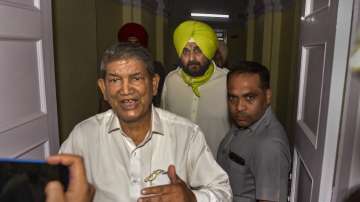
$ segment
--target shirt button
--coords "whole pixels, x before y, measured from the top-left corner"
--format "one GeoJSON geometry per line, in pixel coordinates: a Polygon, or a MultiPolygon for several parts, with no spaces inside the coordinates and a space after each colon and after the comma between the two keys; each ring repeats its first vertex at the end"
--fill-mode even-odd
{"type": "Polygon", "coordinates": [[[136,179],[132,179],[132,183],[136,184],[137,182],[137,180],[136,179]]]}

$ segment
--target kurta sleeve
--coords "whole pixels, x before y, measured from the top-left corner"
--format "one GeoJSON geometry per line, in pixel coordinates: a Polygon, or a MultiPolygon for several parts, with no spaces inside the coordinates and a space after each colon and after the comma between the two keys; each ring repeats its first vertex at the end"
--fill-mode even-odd
{"type": "Polygon", "coordinates": [[[198,202],[215,202],[219,201],[224,202],[232,202],[232,193],[228,177],[224,170],[221,168],[215,160],[209,148],[206,143],[204,136],[200,129],[195,127],[188,155],[189,160],[188,169],[191,171],[188,176],[189,184],[196,197],[198,202]]]}
{"type": "Polygon", "coordinates": [[[290,161],[288,152],[287,148],[280,141],[272,140],[261,144],[261,146],[256,153],[256,160],[252,169],[255,177],[256,191],[256,199],[261,200],[278,201],[282,202],[287,200],[288,181],[288,177],[290,168],[290,161]]]}
{"type": "Polygon", "coordinates": [[[67,139],[63,142],[60,148],[59,153],[68,154],[74,154],[78,155],[83,156],[83,148],[84,144],[81,140],[81,131],[80,126],[76,126],[69,135],[67,139]]]}

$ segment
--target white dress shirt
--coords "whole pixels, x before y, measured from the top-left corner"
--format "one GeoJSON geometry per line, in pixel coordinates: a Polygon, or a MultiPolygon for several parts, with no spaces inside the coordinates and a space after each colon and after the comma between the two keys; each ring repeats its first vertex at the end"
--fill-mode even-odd
{"type": "Polygon", "coordinates": [[[186,119],[158,108],[152,107],[152,129],[147,135],[143,142],[136,146],[132,140],[121,129],[118,117],[110,110],[92,117],[78,124],[71,133],[67,140],[61,145],[60,153],[67,153],[78,154],[84,158],[88,180],[96,187],[95,202],[118,202],[135,201],[140,195],[140,190],[145,187],[170,183],[166,174],[161,174],[151,182],[145,182],[146,177],[155,171],[159,169],[167,171],[169,165],[175,165],[177,174],[191,188],[199,202],[204,201],[232,201],[232,195],[227,174],[222,169],[216,162],[207,145],[202,132],[199,127],[186,119]]]}
{"type": "Polygon", "coordinates": [[[215,67],[213,75],[208,81],[199,87],[200,97],[197,97],[193,92],[191,87],[184,82],[181,76],[181,68],[178,68],[168,74],[165,80],[162,93],[161,107],[164,109],[189,119],[199,125],[205,136],[207,142],[213,154],[216,156],[218,147],[221,141],[230,128],[230,124],[228,115],[226,81],[226,76],[229,70],[218,68],[214,63],[215,67]]]}

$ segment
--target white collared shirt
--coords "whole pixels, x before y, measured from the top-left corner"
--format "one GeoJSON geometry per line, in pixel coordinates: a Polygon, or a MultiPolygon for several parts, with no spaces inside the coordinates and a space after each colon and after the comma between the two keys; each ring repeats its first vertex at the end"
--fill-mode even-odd
{"type": "Polygon", "coordinates": [[[116,115],[110,110],[92,117],[78,124],[71,133],[67,140],[61,145],[60,153],[69,153],[81,155],[84,159],[88,180],[96,187],[95,202],[118,202],[135,201],[140,195],[140,190],[145,187],[166,184],[169,182],[166,174],[160,174],[152,183],[144,182],[144,179],[157,169],[161,169],[167,171],[169,165],[175,165],[177,174],[187,185],[191,187],[198,201],[232,201],[232,195],[227,174],[222,169],[216,162],[208,148],[203,134],[198,126],[183,118],[163,110],[153,107],[152,110],[152,129],[147,135],[142,143],[136,146],[132,140],[121,129],[119,121],[116,115]]]}
{"type": "Polygon", "coordinates": [[[181,69],[180,67],[168,74],[164,82],[161,101],[161,108],[169,111],[189,119],[199,125],[205,136],[207,142],[212,152],[216,156],[218,147],[221,141],[230,128],[230,124],[228,115],[227,100],[226,77],[228,70],[217,67],[213,61],[215,67],[214,72],[210,79],[205,83],[199,87],[200,97],[197,97],[193,92],[191,87],[184,82],[181,76],[181,69]]]}

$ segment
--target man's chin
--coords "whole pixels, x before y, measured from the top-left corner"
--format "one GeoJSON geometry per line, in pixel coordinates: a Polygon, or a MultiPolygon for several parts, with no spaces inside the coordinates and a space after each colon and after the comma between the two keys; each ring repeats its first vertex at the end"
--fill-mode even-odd
{"type": "Polygon", "coordinates": [[[196,77],[202,76],[204,74],[201,72],[195,72],[191,74],[191,76],[196,77]]]}
{"type": "Polygon", "coordinates": [[[251,125],[248,121],[242,120],[237,120],[236,123],[239,128],[247,128],[251,125]]]}
{"type": "Polygon", "coordinates": [[[194,77],[195,77],[201,76],[205,73],[197,69],[195,70],[188,70],[186,73],[194,77]]]}
{"type": "Polygon", "coordinates": [[[204,75],[204,74],[208,68],[208,64],[207,66],[189,65],[191,66],[183,67],[184,72],[191,76],[196,77],[204,75]]]}
{"type": "Polygon", "coordinates": [[[140,115],[133,113],[119,113],[118,111],[117,116],[120,120],[120,122],[129,123],[133,123],[139,121],[140,117],[140,115]]]}
{"type": "Polygon", "coordinates": [[[121,122],[130,124],[139,122],[139,123],[148,118],[151,117],[151,109],[150,107],[148,111],[144,111],[140,108],[135,108],[137,109],[129,110],[120,110],[116,111],[116,114],[118,118],[120,121],[121,122]]]}

